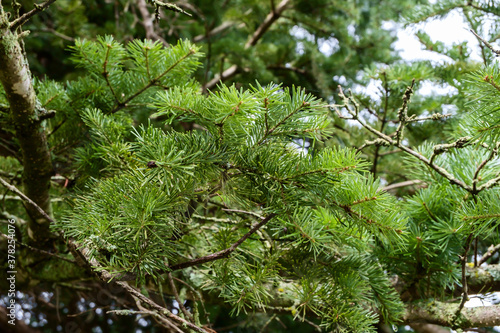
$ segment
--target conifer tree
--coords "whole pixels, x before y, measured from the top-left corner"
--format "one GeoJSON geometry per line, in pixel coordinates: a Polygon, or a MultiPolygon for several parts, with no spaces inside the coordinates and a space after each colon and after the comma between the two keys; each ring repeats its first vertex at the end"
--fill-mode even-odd
{"type": "MultiPolygon", "coordinates": [[[[79,69],[79,77],[63,84],[47,79],[32,79],[25,51],[23,24],[56,1],[50,0],[21,15],[20,3],[0,7],[0,77],[0,118],[3,134],[0,181],[6,190],[2,203],[2,246],[15,237],[16,259],[2,258],[2,287],[8,280],[5,271],[16,269],[16,289],[24,292],[38,281],[42,282],[36,293],[42,302],[55,287],[58,309],[76,297],[84,298],[72,312],[86,312],[96,305],[88,292],[98,291],[96,302],[102,304],[103,295],[113,299],[106,310],[109,320],[130,327],[136,318],[146,318],[145,325],[162,327],[167,331],[213,332],[214,328],[243,318],[246,330],[298,331],[373,332],[410,324],[417,330],[440,329],[423,327],[422,323],[461,329],[499,325],[498,305],[471,308],[463,307],[471,294],[498,290],[498,269],[495,260],[499,246],[483,250],[498,239],[498,100],[500,73],[489,52],[500,54],[481,33],[477,34],[484,46],[485,67],[467,62],[466,53],[446,51],[470,73],[462,75],[450,68],[435,68],[426,63],[372,67],[366,75],[382,82],[382,100],[374,101],[339,87],[338,100],[327,103],[308,91],[319,87],[326,98],[331,87],[319,78],[305,89],[291,84],[254,81],[242,74],[237,84],[215,84],[235,66],[241,70],[251,58],[251,52],[227,67],[221,64],[219,80],[198,79],[202,63],[210,60],[189,40],[181,39],[176,43],[136,39],[124,43],[108,35],[90,39],[77,39],[71,47],[71,60],[79,69]],[[442,78],[468,94],[454,99],[458,112],[448,131],[422,140],[422,132],[439,129],[447,115],[442,112],[429,115],[429,108],[441,105],[446,98],[424,97],[415,92],[422,80],[442,78]],[[391,182],[390,169],[404,166],[404,174],[422,186],[403,197],[388,193],[380,182],[391,182]],[[378,164],[384,153],[396,150],[397,158],[378,164]],[[331,144],[343,138],[351,140],[352,147],[331,144]],[[341,125],[350,137],[335,131],[341,125]],[[479,267],[488,259],[491,265],[479,267]]],[[[287,10],[309,8],[306,2],[285,0],[276,4],[242,47],[249,52],[274,22],[285,17],[299,26],[313,24],[314,15],[284,17],[287,10]]],[[[409,20],[417,20],[458,7],[456,2],[416,8],[409,20]]],[[[186,16],[190,7],[150,0],[152,17],[173,11],[186,16]]],[[[341,12],[368,15],[377,12],[369,1],[363,9],[339,3],[333,8],[341,12]]],[[[479,10],[497,14],[493,5],[468,3],[465,14],[476,18],[479,10]]],[[[76,331],[81,318],[66,317],[60,330],[76,331]]],[[[351,82],[361,82],[353,65],[351,82]]],[[[32,319],[31,326],[44,325],[43,321],[32,319]]],[[[360,31],[370,31],[370,20],[363,26],[360,31]]],[[[155,29],[144,27],[153,38],[155,29]]],[[[258,10],[258,1],[248,7],[258,10]]],[[[25,296],[18,301],[33,303],[25,296]]]]}

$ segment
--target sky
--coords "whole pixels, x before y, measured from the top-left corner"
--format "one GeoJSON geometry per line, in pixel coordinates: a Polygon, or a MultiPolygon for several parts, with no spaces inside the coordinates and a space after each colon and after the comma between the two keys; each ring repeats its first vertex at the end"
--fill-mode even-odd
{"type": "MultiPolygon", "coordinates": [[[[479,61],[482,61],[479,51],[479,45],[475,36],[470,32],[458,10],[455,10],[442,19],[416,24],[406,28],[399,27],[399,30],[397,34],[398,40],[394,45],[396,50],[399,50],[403,59],[408,60],[421,60],[428,59],[440,62],[448,62],[452,60],[445,56],[432,51],[422,50],[422,46],[418,40],[413,34],[422,28],[431,38],[434,42],[439,41],[443,42],[446,46],[450,46],[454,43],[459,43],[467,41],[469,46],[472,50],[471,59],[479,61]]],[[[386,23],[390,27],[391,23],[386,23]]]]}
{"type": "MultiPolygon", "coordinates": [[[[388,30],[396,30],[398,39],[393,46],[400,54],[404,61],[426,60],[430,60],[440,64],[448,62],[452,62],[452,59],[444,55],[423,49],[423,46],[415,35],[417,31],[422,30],[428,34],[433,42],[441,41],[448,47],[466,41],[471,51],[470,60],[482,61],[478,40],[470,31],[458,9],[451,12],[442,19],[436,19],[409,26],[405,28],[393,22],[386,22],[383,27],[388,30]]],[[[448,94],[453,92],[454,88],[443,86],[437,86],[427,81],[422,84],[419,92],[424,95],[428,95],[432,93],[439,94],[448,94]]]]}

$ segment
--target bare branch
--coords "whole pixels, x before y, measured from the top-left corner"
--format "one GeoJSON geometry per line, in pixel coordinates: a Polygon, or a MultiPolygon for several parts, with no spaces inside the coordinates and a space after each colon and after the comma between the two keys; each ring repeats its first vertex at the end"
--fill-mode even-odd
{"type": "Polygon", "coordinates": [[[411,96],[413,93],[413,88],[415,83],[415,79],[413,79],[411,84],[406,90],[403,96],[403,104],[399,111],[398,110],[399,125],[396,131],[396,143],[398,146],[401,142],[403,137],[403,133],[404,127],[405,126],[408,119],[407,113],[408,107],[408,103],[410,102],[411,96]]]}
{"type": "Polygon", "coordinates": [[[38,30],[32,29],[30,30],[33,32],[37,32],[50,33],[57,37],[58,37],[69,42],[74,43],[76,39],[72,37],[65,35],[59,32],[52,28],[42,28],[38,30]]]}
{"type": "Polygon", "coordinates": [[[160,41],[164,46],[168,46],[169,45],[164,38],[163,38],[159,35],[158,35],[154,29],[154,20],[147,9],[146,0],[140,0],[137,2],[137,6],[142,17],[142,24],[144,27],[146,34],[146,38],[155,41],[160,41]]]}
{"type": "Polygon", "coordinates": [[[290,0],[283,0],[274,8],[271,11],[266,17],[262,23],[257,29],[245,45],[245,50],[257,44],[258,41],[274,22],[279,18],[290,2],[290,0]]]}
{"type": "Polygon", "coordinates": [[[172,276],[171,272],[168,272],[167,275],[172,291],[177,302],[179,307],[183,313],[185,317],[189,319],[192,322],[194,322],[194,319],[191,313],[185,308],[184,304],[181,300],[180,298],[172,276]]]}
{"type": "MultiPolygon", "coordinates": [[[[237,24],[236,22],[235,22],[228,21],[224,22],[219,26],[213,29],[206,34],[195,36],[193,39],[193,43],[197,43],[202,41],[208,37],[212,37],[237,24]]],[[[244,24],[240,24],[236,27],[244,27],[244,24]]]]}
{"type": "Polygon", "coordinates": [[[420,180],[408,180],[410,181],[405,181],[388,185],[382,188],[383,191],[388,191],[399,188],[408,186],[419,185],[425,187],[426,185],[426,183],[420,180]]]}
{"type": "Polygon", "coordinates": [[[183,269],[189,267],[195,266],[219,259],[228,257],[231,253],[249,237],[270,220],[277,214],[271,213],[265,218],[260,222],[253,227],[253,228],[237,241],[230,246],[230,247],[212,254],[199,258],[186,262],[167,267],[167,271],[173,271],[183,269]]]}
{"type": "Polygon", "coordinates": [[[174,314],[167,309],[159,305],[155,302],[142,294],[141,292],[124,281],[114,280],[115,277],[103,268],[96,259],[91,259],[89,255],[89,249],[84,247],[69,239],[68,244],[72,252],[76,252],[75,258],[76,256],[85,262],[86,266],[98,268],[97,270],[93,270],[102,281],[108,282],[113,281],[118,285],[125,289],[131,295],[150,307],[150,311],[154,310],[159,315],[175,322],[181,327],[186,326],[197,332],[203,333],[207,333],[207,331],[188,321],[174,314]]]}
{"type": "MultiPolygon", "coordinates": [[[[460,180],[456,178],[445,169],[436,165],[421,154],[404,145],[400,142],[398,143],[389,136],[377,130],[366,123],[359,118],[359,106],[352,97],[347,97],[339,85],[339,96],[344,100],[344,105],[331,105],[340,116],[340,111],[338,110],[337,106],[345,107],[348,112],[351,116],[349,119],[355,120],[366,129],[380,138],[397,147],[408,154],[413,156],[421,161],[447,179],[452,184],[458,185],[470,193],[472,192],[472,188],[460,180]],[[353,108],[348,104],[352,103],[353,108]]],[[[489,185],[491,181],[483,185],[484,187],[488,184],[490,187],[494,185],[489,185]]],[[[500,176],[499,178],[497,182],[500,181],[500,176]]]]}
{"type": "Polygon", "coordinates": [[[159,0],[147,0],[154,5],[155,11],[155,19],[158,21],[160,17],[160,8],[165,8],[165,9],[184,14],[191,17],[192,15],[189,13],[185,11],[176,5],[171,3],[167,3],[159,0]]]}
{"type": "MultiPolygon", "coordinates": [[[[266,17],[262,23],[251,36],[246,43],[244,47],[245,50],[257,44],[257,43],[264,34],[271,26],[282,14],[290,2],[290,0],[283,0],[276,6],[271,11],[266,17]]],[[[217,75],[211,80],[204,85],[203,91],[213,88],[218,82],[223,81],[237,74],[239,70],[238,65],[233,65],[225,70],[219,75],[217,75]]]]}
{"type": "Polygon", "coordinates": [[[227,209],[223,208],[222,210],[227,212],[234,213],[239,213],[253,216],[262,220],[265,219],[265,218],[256,213],[248,211],[233,209],[227,209]]]}
{"type": "Polygon", "coordinates": [[[491,245],[488,249],[488,252],[485,253],[478,262],[476,266],[480,266],[484,263],[496,253],[499,251],[500,251],[500,244],[498,244],[495,246],[491,245]]]}
{"type": "MultiPolygon", "coordinates": [[[[132,296],[136,302],[136,306],[141,311],[135,311],[132,313],[141,313],[152,316],[153,317],[157,319],[161,325],[178,333],[184,333],[183,331],[179,329],[176,325],[171,322],[166,318],[165,318],[156,312],[145,308],[142,304],[141,302],[136,296],[132,295],[132,296]]],[[[123,310],[113,310],[106,312],[109,313],[117,313],[123,310]]]]}
{"type": "Polygon", "coordinates": [[[234,76],[238,73],[239,69],[240,68],[236,65],[232,65],[232,66],[223,71],[220,75],[216,75],[213,79],[207,82],[204,88],[204,90],[210,89],[214,87],[218,82],[226,80],[234,76]]]}
{"type": "Polygon", "coordinates": [[[435,113],[430,116],[424,117],[415,118],[411,117],[407,119],[406,123],[422,121],[427,120],[440,120],[452,116],[452,114],[445,114],[435,113]]]}
{"type": "Polygon", "coordinates": [[[485,40],[480,36],[472,29],[469,30],[482,42],[494,53],[498,56],[500,56],[500,50],[495,49],[490,43],[485,40]]]}
{"type": "MultiPolygon", "coordinates": [[[[75,260],[69,259],[53,253],[40,249],[36,248],[24,243],[14,239],[15,243],[23,247],[25,247],[33,251],[35,251],[43,254],[49,256],[65,261],[75,264],[76,262],[75,260]]],[[[4,237],[6,239],[11,239],[6,235],[1,232],[0,231],[0,236],[4,237]]]]}
{"type": "Polygon", "coordinates": [[[457,148],[463,148],[467,146],[472,143],[472,138],[470,137],[463,137],[456,140],[456,141],[449,144],[439,144],[434,146],[433,153],[430,159],[430,163],[434,163],[433,162],[437,155],[439,155],[450,150],[450,149],[457,148]]]}
{"type": "Polygon", "coordinates": [[[462,271],[462,298],[460,303],[455,313],[455,316],[453,322],[457,322],[460,318],[460,314],[465,304],[468,299],[468,292],[467,277],[466,270],[467,258],[470,247],[473,237],[473,233],[470,233],[466,241],[465,245],[464,254],[460,257],[461,261],[462,271]]]}
{"type": "Polygon", "coordinates": [[[475,193],[479,193],[478,188],[477,190],[477,185],[479,181],[479,173],[486,165],[489,162],[497,155],[498,149],[498,145],[497,143],[497,148],[491,150],[490,155],[484,160],[481,163],[477,168],[474,174],[473,179],[473,190],[475,193]]]}
{"type": "Polygon", "coordinates": [[[10,23],[10,27],[11,31],[13,31],[27,22],[30,18],[49,7],[50,5],[56,1],[57,0],[47,0],[47,1],[41,4],[42,5],[34,4],[34,9],[24,14],[10,23]]]}

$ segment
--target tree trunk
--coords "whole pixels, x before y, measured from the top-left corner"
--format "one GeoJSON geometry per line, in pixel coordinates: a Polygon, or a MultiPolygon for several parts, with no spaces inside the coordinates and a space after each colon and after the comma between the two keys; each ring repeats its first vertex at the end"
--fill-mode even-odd
{"type": "MultiPolygon", "coordinates": [[[[24,193],[48,214],[52,213],[49,193],[50,187],[50,179],[53,173],[53,169],[44,125],[42,108],[38,105],[28,64],[20,42],[21,37],[17,31],[12,31],[6,14],[0,4],[0,81],[5,91],[10,108],[10,115],[16,131],[16,137],[21,148],[22,158],[24,169],[22,178],[24,193]]],[[[49,221],[31,205],[26,204],[25,208],[30,218],[28,228],[29,242],[42,247],[50,238],[49,221]]]]}

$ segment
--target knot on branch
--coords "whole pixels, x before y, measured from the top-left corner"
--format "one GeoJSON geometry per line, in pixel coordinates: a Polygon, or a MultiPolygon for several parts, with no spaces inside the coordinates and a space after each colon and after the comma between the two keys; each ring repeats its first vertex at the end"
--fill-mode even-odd
{"type": "Polygon", "coordinates": [[[56,113],[56,111],[54,110],[48,110],[42,109],[44,110],[40,112],[39,117],[39,121],[44,121],[42,120],[49,119],[55,117],[56,113]]]}
{"type": "Polygon", "coordinates": [[[383,146],[390,146],[391,144],[387,141],[386,140],[381,138],[378,138],[372,141],[365,141],[366,145],[374,145],[378,147],[383,146]]]}
{"type": "Polygon", "coordinates": [[[446,115],[441,114],[437,113],[435,113],[431,115],[431,119],[434,120],[439,120],[444,118],[448,116],[446,115]]]}
{"type": "Polygon", "coordinates": [[[472,138],[468,136],[457,139],[458,140],[450,144],[439,144],[435,146],[434,147],[434,154],[440,154],[445,152],[453,148],[462,148],[466,146],[471,140],[472,138]]]}

